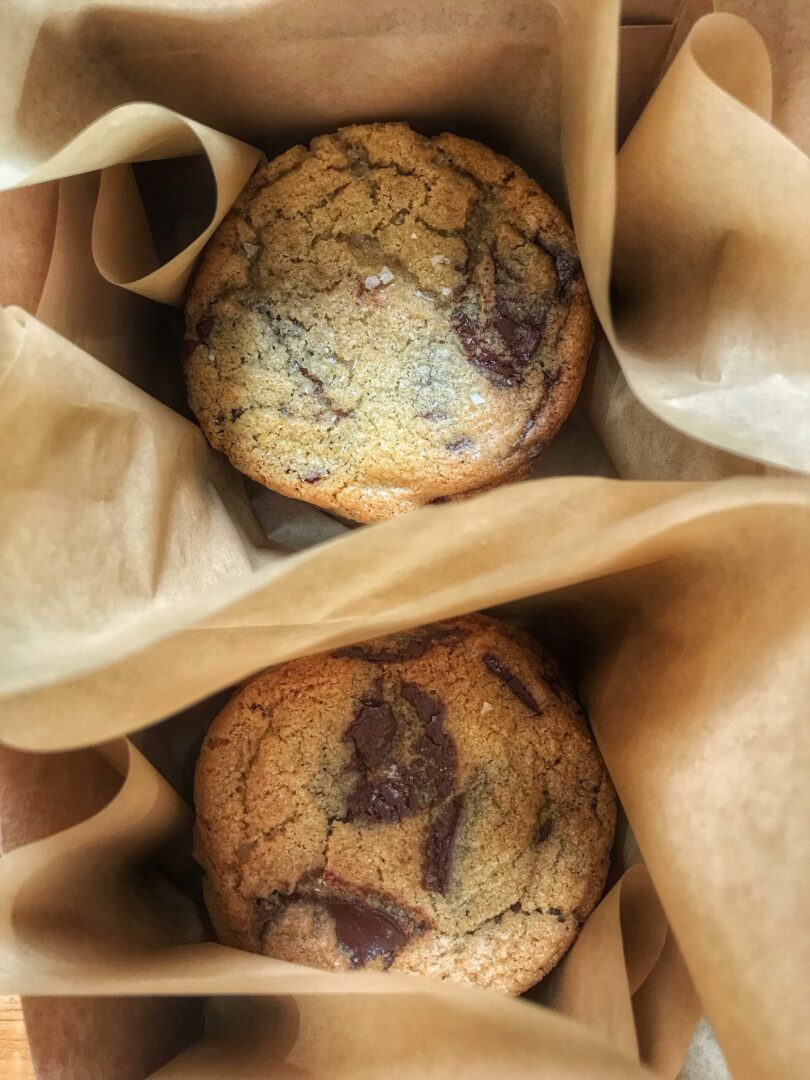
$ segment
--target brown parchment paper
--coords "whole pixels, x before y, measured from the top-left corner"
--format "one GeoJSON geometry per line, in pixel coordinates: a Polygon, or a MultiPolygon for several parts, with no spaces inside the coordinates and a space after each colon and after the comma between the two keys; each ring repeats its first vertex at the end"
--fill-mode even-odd
{"type": "MultiPolygon", "coordinates": [[[[2,311],[2,583],[4,630],[2,738],[29,749],[81,747],[145,725],[271,662],[445,615],[509,601],[569,658],[672,929],[736,1074],[800,1075],[809,1058],[795,991],[807,962],[807,936],[800,912],[807,865],[801,768],[807,753],[799,713],[805,691],[807,487],[799,482],[740,480],[718,485],[619,484],[600,479],[552,478],[346,534],[295,555],[259,534],[238,484],[189,423],[143,391],[172,401],[164,373],[175,363],[168,323],[147,298],[177,299],[195,253],[187,249],[158,267],[125,161],[171,154],[201,155],[216,180],[217,208],[233,162],[232,189],[264,150],[353,118],[399,116],[487,136],[525,163],[557,198],[568,196],[590,285],[606,328],[612,207],[618,5],[569,2],[544,3],[431,5],[265,4],[215,6],[88,3],[81,10],[13,1],[7,12],[15,49],[4,70],[3,127],[8,183],[77,171],[61,181],[53,251],[35,318],[20,309],[2,311]],[[773,852],[778,845],[783,878],[778,896],[771,895],[773,852]],[[162,106],[131,105],[97,119],[133,97],[155,98],[162,106]],[[764,965],[790,939],[786,963],[764,965]],[[109,282],[135,285],[133,296],[109,282]]],[[[106,810],[85,824],[14,852],[2,862],[2,968],[16,993],[240,993],[294,995],[299,1069],[318,1068],[324,1044],[342,1048],[344,1075],[362,1075],[350,1034],[362,1013],[344,995],[364,995],[369,1046],[401,1050],[394,1032],[419,1031],[418,1053],[457,1068],[460,1032],[476,1028],[479,1015],[464,992],[354,974],[351,982],[202,942],[195,906],[142,865],[188,821],[188,809],[132,747],[115,743],[107,753],[127,779],[106,810]]],[[[616,1044],[621,1060],[555,1014],[486,996],[479,1021],[503,1060],[554,1075],[632,1075],[633,1047],[664,1072],[677,1054],[643,1017],[693,1018],[673,950],[648,907],[634,925],[660,955],[609,969],[611,991],[632,998],[633,1033],[626,1006],[588,1012],[586,993],[561,999],[616,1044]]],[[[676,65],[642,119],[661,142],[677,131],[672,117],[702,110],[701,177],[715,178],[710,150],[723,143],[731,111],[748,163],[769,148],[773,131],[704,77],[724,42],[747,62],[758,47],[736,21],[710,19],[704,66],[676,65]]],[[[715,200],[654,208],[702,252],[716,235],[715,200]]],[[[631,311],[656,314],[670,255],[651,245],[638,255],[648,296],[629,294],[631,311]]],[[[638,205],[651,218],[649,144],[637,142],[630,172],[638,205]]],[[[239,1006],[212,1014],[212,1050],[239,1031],[239,1006]]],[[[748,328],[758,364],[775,345],[762,319],[748,328]]],[[[759,212],[735,187],[726,201],[750,225],[759,212]]],[[[289,1040],[292,1023],[279,1022],[272,1053],[289,1040]]],[[[287,523],[287,506],[269,512],[279,530],[287,523]]],[[[613,954],[622,920],[612,912],[613,954]]],[[[675,1043],[689,1025],[671,1023],[675,1043]]]]}
{"type": "MultiPolygon", "coordinates": [[[[714,9],[743,16],[760,32],[768,49],[772,70],[773,92],[772,123],[804,151],[810,150],[810,21],[805,0],[786,0],[778,5],[761,0],[688,0],[677,6],[681,11],[675,29],[658,24],[658,34],[668,34],[669,52],[663,59],[634,38],[630,26],[623,31],[620,61],[619,139],[622,143],[638,116],[650,90],[681,47],[694,21],[714,9]]],[[[729,475],[774,475],[782,471],[696,441],[662,420],[642,404],[631,389],[610,345],[603,340],[591,359],[585,393],[587,412],[623,478],[707,479],[729,475]]],[[[660,18],[665,9],[633,12],[633,6],[625,3],[622,12],[647,20],[660,18]]]]}
{"type": "MultiPolygon", "coordinates": [[[[688,966],[737,1075],[801,1075],[807,1055],[801,999],[785,993],[802,983],[807,954],[804,902],[807,867],[806,813],[807,583],[795,570],[805,558],[810,529],[810,497],[803,482],[735,480],[711,485],[659,485],[562,478],[525,484],[521,509],[504,489],[482,499],[362,530],[285,560],[287,582],[275,581],[276,649],[267,626],[264,661],[278,660],[290,636],[283,594],[300,614],[342,594],[343,613],[325,626],[297,625],[299,651],[331,645],[379,630],[538,593],[504,612],[534,626],[574,666],[591,720],[688,966]],[[409,574],[379,575],[370,594],[368,566],[385,566],[385,551],[396,549],[409,574]],[[751,957],[778,955],[779,964],[751,964],[751,957]],[[779,857],[780,889],[773,891],[774,851],[779,857]],[[309,563],[297,583],[293,566],[309,563]]],[[[114,754],[128,781],[117,798],[81,832],[59,835],[7,855],[0,869],[7,923],[0,931],[6,986],[32,993],[190,992],[305,994],[373,991],[381,977],[324,975],[199,943],[193,910],[131,885],[123,888],[114,878],[185,825],[187,812],[146,761],[125,745],[114,754]],[[188,944],[175,946],[183,927],[188,944]]],[[[250,616],[244,599],[217,620],[220,631],[250,616]]],[[[243,636],[222,635],[230,656],[248,649],[251,629],[243,636]]],[[[143,684],[161,675],[148,653],[139,676],[143,684]]],[[[381,991],[395,995],[400,989],[386,976],[381,991]]],[[[648,917],[633,924],[649,930],[648,917]]]]}

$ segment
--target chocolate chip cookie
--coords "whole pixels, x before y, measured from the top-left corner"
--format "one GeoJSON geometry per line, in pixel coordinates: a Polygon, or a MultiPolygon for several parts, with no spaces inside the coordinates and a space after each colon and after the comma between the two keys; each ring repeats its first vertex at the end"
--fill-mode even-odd
{"type": "Polygon", "coordinates": [[[204,869],[206,901],[219,938],[227,944],[287,960],[333,969],[367,967],[456,979],[516,994],[534,984],[561,958],[599,898],[605,882],[615,819],[614,793],[582,713],[550,656],[528,639],[491,618],[473,615],[291,663],[263,672],[240,689],[214,721],[203,744],[196,771],[197,857],[204,869]]]}
{"type": "Polygon", "coordinates": [[[205,250],[187,301],[184,364],[190,404],[211,444],[244,473],[272,489],[358,521],[380,520],[422,505],[464,495],[525,475],[564,421],[579,392],[592,336],[592,313],[571,230],[562,213],[524,171],[481,144],[449,134],[427,138],[399,122],[348,127],[296,147],[259,169],[205,250]]]}

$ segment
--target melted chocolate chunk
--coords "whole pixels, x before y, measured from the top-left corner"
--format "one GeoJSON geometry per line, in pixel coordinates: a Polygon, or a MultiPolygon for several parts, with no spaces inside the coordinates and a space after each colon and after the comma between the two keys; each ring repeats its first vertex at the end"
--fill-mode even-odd
{"type": "Polygon", "coordinates": [[[501,308],[501,313],[495,322],[498,332],[503,339],[512,355],[521,366],[525,366],[529,362],[540,343],[542,338],[545,319],[545,312],[539,323],[523,319],[519,319],[501,308]]]}
{"type": "Polygon", "coordinates": [[[457,759],[455,742],[444,728],[444,708],[440,701],[414,684],[402,683],[401,696],[416,711],[416,721],[401,716],[399,724],[390,705],[382,700],[380,689],[373,700],[361,702],[354,721],[343,737],[354,745],[354,765],[360,775],[347,798],[346,821],[393,822],[415,814],[445,797],[453,789],[457,759]]]}
{"type": "Polygon", "coordinates": [[[426,837],[424,852],[423,884],[426,889],[445,895],[448,887],[451,864],[459,820],[464,804],[463,791],[451,799],[438,811],[431,824],[426,837]]]}
{"type": "Polygon", "coordinates": [[[423,759],[420,765],[421,778],[425,787],[435,786],[435,795],[430,801],[445,797],[452,789],[454,784],[457,760],[455,742],[450,734],[444,728],[444,707],[440,701],[413,684],[402,683],[402,696],[413,706],[425,727],[424,735],[417,744],[417,752],[423,759]]]}
{"type": "Polygon", "coordinates": [[[385,958],[386,966],[390,966],[397,952],[405,946],[414,934],[414,927],[402,923],[392,916],[361,901],[328,899],[322,903],[334,920],[338,946],[350,955],[352,967],[359,967],[380,956],[385,958]]]}
{"type": "Polygon", "coordinates": [[[388,910],[382,910],[363,899],[334,896],[323,892],[323,883],[319,879],[314,882],[308,876],[289,894],[274,893],[267,897],[254,898],[255,915],[262,934],[281,916],[283,911],[293,905],[304,903],[315,904],[326,910],[333,917],[338,946],[350,955],[352,967],[359,967],[380,956],[384,957],[384,967],[389,967],[397,952],[413,937],[425,929],[427,921],[421,922],[410,913],[389,905],[388,910]]]}
{"type": "Polygon", "coordinates": [[[580,273],[581,265],[579,258],[574,254],[565,250],[557,244],[544,242],[539,233],[535,239],[536,244],[553,260],[554,266],[558,281],[557,292],[558,298],[569,289],[572,283],[580,273]]]}
{"type": "Polygon", "coordinates": [[[522,381],[522,376],[508,355],[502,354],[494,349],[484,338],[481,332],[467,315],[458,311],[453,314],[451,321],[469,361],[484,371],[498,385],[513,385],[522,381]]]}
{"type": "Polygon", "coordinates": [[[188,360],[193,353],[198,343],[194,338],[185,338],[182,343],[181,348],[181,360],[184,361],[188,360]]]}
{"type": "Polygon", "coordinates": [[[241,408],[234,408],[231,410],[230,417],[231,422],[236,422],[241,416],[245,411],[245,409],[240,407],[241,408]]]}
{"type": "Polygon", "coordinates": [[[398,769],[394,766],[387,770],[388,775],[360,780],[347,798],[347,821],[365,820],[380,823],[395,822],[419,812],[421,808],[417,787],[418,781],[407,768],[398,769]]]}
{"type": "Polygon", "coordinates": [[[566,290],[580,273],[580,261],[578,257],[561,249],[555,255],[555,266],[561,287],[566,290]]]}
{"type": "Polygon", "coordinates": [[[401,688],[402,696],[413,706],[422,722],[426,725],[432,721],[442,707],[431,695],[414,684],[403,683],[401,688]]]}
{"type": "Polygon", "coordinates": [[[549,817],[541,821],[538,825],[533,840],[534,845],[539,845],[548,839],[553,827],[553,819],[549,817]]]}
{"type": "Polygon", "coordinates": [[[522,911],[522,904],[520,900],[509,906],[509,910],[515,913],[522,911]]]}
{"type": "Polygon", "coordinates": [[[420,658],[430,650],[435,643],[464,637],[469,632],[461,628],[446,629],[440,626],[424,628],[409,635],[406,639],[395,644],[390,648],[373,649],[363,644],[346,647],[331,654],[336,657],[344,657],[363,660],[374,663],[396,663],[420,658]]]}
{"type": "Polygon", "coordinates": [[[532,711],[539,714],[540,710],[533,696],[523,683],[506,665],[502,660],[492,654],[487,654],[482,658],[485,665],[494,674],[509,688],[516,697],[532,711]]]}
{"type": "Polygon", "coordinates": [[[397,724],[390,704],[383,701],[367,701],[361,703],[354,720],[345,734],[343,739],[352,743],[360,760],[368,768],[373,768],[383,761],[390,748],[396,733],[397,724]]]}
{"type": "Polygon", "coordinates": [[[309,484],[314,484],[318,483],[325,478],[328,474],[324,472],[320,472],[318,473],[313,473],[306,476],[302,477],[303,482],[309,484]]]}

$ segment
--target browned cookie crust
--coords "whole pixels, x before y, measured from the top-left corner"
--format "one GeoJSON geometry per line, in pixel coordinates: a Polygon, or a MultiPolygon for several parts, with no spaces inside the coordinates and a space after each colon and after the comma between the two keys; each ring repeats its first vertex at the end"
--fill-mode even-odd
{"type": "Polygon", "coordinates": [[[579,392],[592,335],[592,315],[571,229],[556,206],[520,168],[482,145],[447,133],[430,139],[394,123],[350,127],[293,148],[257,172],[205,250],[188,299],[184,361],[190,403],[209,441],[241,471],[273,489],[359,521],[380,520],[418,506],[488,487],[525,474],[564,421],[579,392]]]}
{"type": "Polygon", "coordinates": [[[473,615],[320,656],[294,661],[261,674],[245,685],[214,721],[201,750],[196,776],[197,856],[205,871],[206,900],[218,935],[227,944],[289,960],[334,969],[367,966],[465,981],[510,992],[521,992],[542,977],[567,950],[604,888],[615,821],[614,792],[579,707],[563,684],[553,659],[527,639],[492,619],[473,615]]]}

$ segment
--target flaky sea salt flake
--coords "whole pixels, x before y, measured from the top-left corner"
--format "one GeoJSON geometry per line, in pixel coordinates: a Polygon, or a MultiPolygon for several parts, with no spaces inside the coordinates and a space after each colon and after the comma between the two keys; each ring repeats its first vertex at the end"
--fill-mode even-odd
{"type": "Polygon", "coordinates": [[[445,255],[437,253],[431,256],[431,261],[434,266],[442,264],[449,264],[449,258],[445,255]]]}
{"type": "Polygon", "coordinates": [[[476,392],[472,392],[469,396],[471,402],[477,406],[484,404],[486,400],[484,396],[476,392]]]}
{"type": "Polygon", "coordinates": [[[493,706],[489,701],[484,701],[482,705],[481,711],[481,715],[485,715],[493,710],[493,706]]]}
{"type": "Polygon", "coordinates": [[[452,289],[446,286],[441,288],[441,294],[446,297],[450,296],[452,293],[452,289]]]}
{"type": "Polygon", "coordinates": [[[395,276],[387,266],[383,266],[382,270],[380,271],[379,278],[380,283],[384,285],[388,285],[394,280],[395,276]]]}
{"type": "Polygon", "coordinates": [[[245,241],[242,246],[248,258],[253,259],[258,253],[260,249],[259,245],[245,241]]]}
{"type": "Polygon", "coordinates": [[[373,275],[368,275],[364,280],[364,287],[368,290],[373,290],[379,287],[382,283],[380,277],[373,275]]]}

